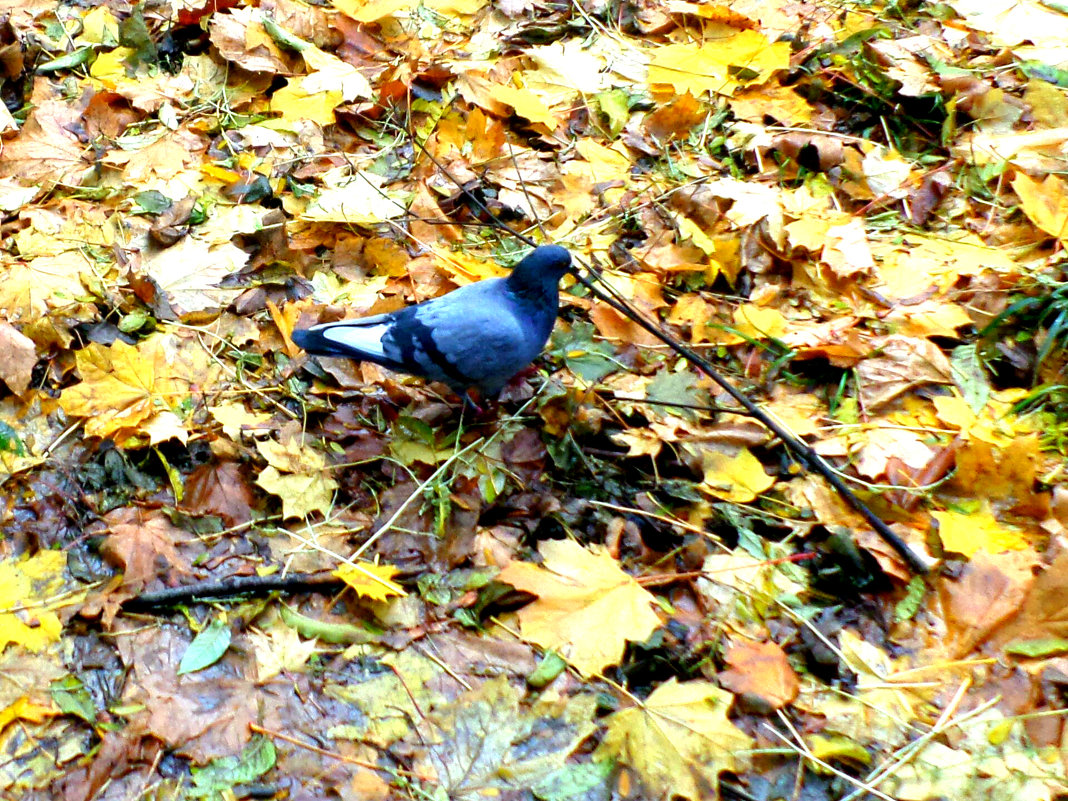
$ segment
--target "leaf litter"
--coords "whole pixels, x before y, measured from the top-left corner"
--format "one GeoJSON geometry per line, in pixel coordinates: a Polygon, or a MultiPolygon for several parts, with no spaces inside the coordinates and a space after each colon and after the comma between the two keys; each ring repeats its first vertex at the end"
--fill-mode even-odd
{"type": "Polygon", "coordinates": [[[0,795],[27,798],[225,797],[672,798],[1054,798],[1066,795],[1064,542],[1068,521],[1064,144],[1068,97],[1061,53],[1068,18],[1056,4],[964,2],[913,10],[899,4],[641,2],[560,6],[476,0],[358,0],[72,6],[41,1],[0,4],[5,105],[0,108],[0,271],[0,570],[4,584],[0,795]],[[565,245],[644,315],[712,360],[748,396],[810,444],[933,571],[919,578],[823,480],[800,469],[772,434],[632,320],[566,281],[558,327],[536,371],[507,387],[496,416],[472,419],[439,388],[371,366],[307,358],[289,339],[294,327],[399,308],[510,268],[524,253],[493,218],[565,245]],[[137,608],[127,605],[195,586],[218,590],[137,608]],[[273,576],[286,595],[225,592],[273,576]]]}

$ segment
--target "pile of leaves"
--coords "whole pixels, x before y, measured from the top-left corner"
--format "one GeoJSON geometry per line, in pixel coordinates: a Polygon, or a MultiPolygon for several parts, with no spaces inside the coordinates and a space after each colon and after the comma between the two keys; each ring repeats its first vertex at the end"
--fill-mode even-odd
{"type": "Polygon", "coordinates": [[[1068,233],[1068,13],[1036,0],[949,0],[945,3],[623,0],[547,4],[518,0],[202,0],[83,3],[0,0],[0,272],[0,795],[24,798],[686,798],[1050,799],[1068,793],[1066,554],[1068,282],[1062,243],[1068,233]],[[294,327],[399,308],[507,270],[527,249],[507,228],[567,247],[647,319],[714,362],[748,397],[806,441],[931,569],[916,576],[856,512],[702,373],[625,315],[565,279],[560,323],[537,371],[510,384],[493,414],[475,417],[444,389],[370,365],[307,357],[290,340],[294,327]]]}

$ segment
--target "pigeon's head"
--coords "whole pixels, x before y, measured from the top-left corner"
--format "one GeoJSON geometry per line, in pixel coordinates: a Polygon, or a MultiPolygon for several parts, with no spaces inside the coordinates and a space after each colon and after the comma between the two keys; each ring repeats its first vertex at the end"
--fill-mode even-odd
{"type": "Polygon", "coordinates": [[[521,261],[513,270],[508,280],[515,287],[555,287],[563,276],[571,267],[571,257],[568,249],[555,245],[543,245],[536,248],[521,261]]]}

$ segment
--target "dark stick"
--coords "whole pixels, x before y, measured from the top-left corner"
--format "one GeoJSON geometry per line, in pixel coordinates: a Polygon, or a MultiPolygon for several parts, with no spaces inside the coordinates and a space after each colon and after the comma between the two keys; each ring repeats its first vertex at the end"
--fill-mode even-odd
{"type": "Polygon", "coordinates": [[[279,575],[265,576],[240,576],[217,582],[203,582],[144,593],[129,599],[122,604],[123,611],[145,611],[160,607],[169,607],[205,599],[227,598],[247,594],[262,594],[275,591],[289,593],[312,591],[317,592],[341,589],[346,585],[341,580],[329,574],[290,574],[283,576],[279,575]]]}

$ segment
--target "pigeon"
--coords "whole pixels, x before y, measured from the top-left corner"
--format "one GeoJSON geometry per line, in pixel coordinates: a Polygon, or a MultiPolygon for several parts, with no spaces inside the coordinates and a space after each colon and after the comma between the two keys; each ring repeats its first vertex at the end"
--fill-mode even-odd
{"type": "Polygon", "coordinates": [[[572,258],[566,249],[555,244],[536,247],[504,278],[487,279],[461,287],[445,295],[386,314],[322,324],[292,331],[292,341],[311,354],[344,357],[373,362],[393,370],[444,383],[466,398],[472,388],[485,398],[495,398],[511,378],[531,363],[540,353],[553,330],[559,303],[559,281],[570,268],[572,258]]]}

